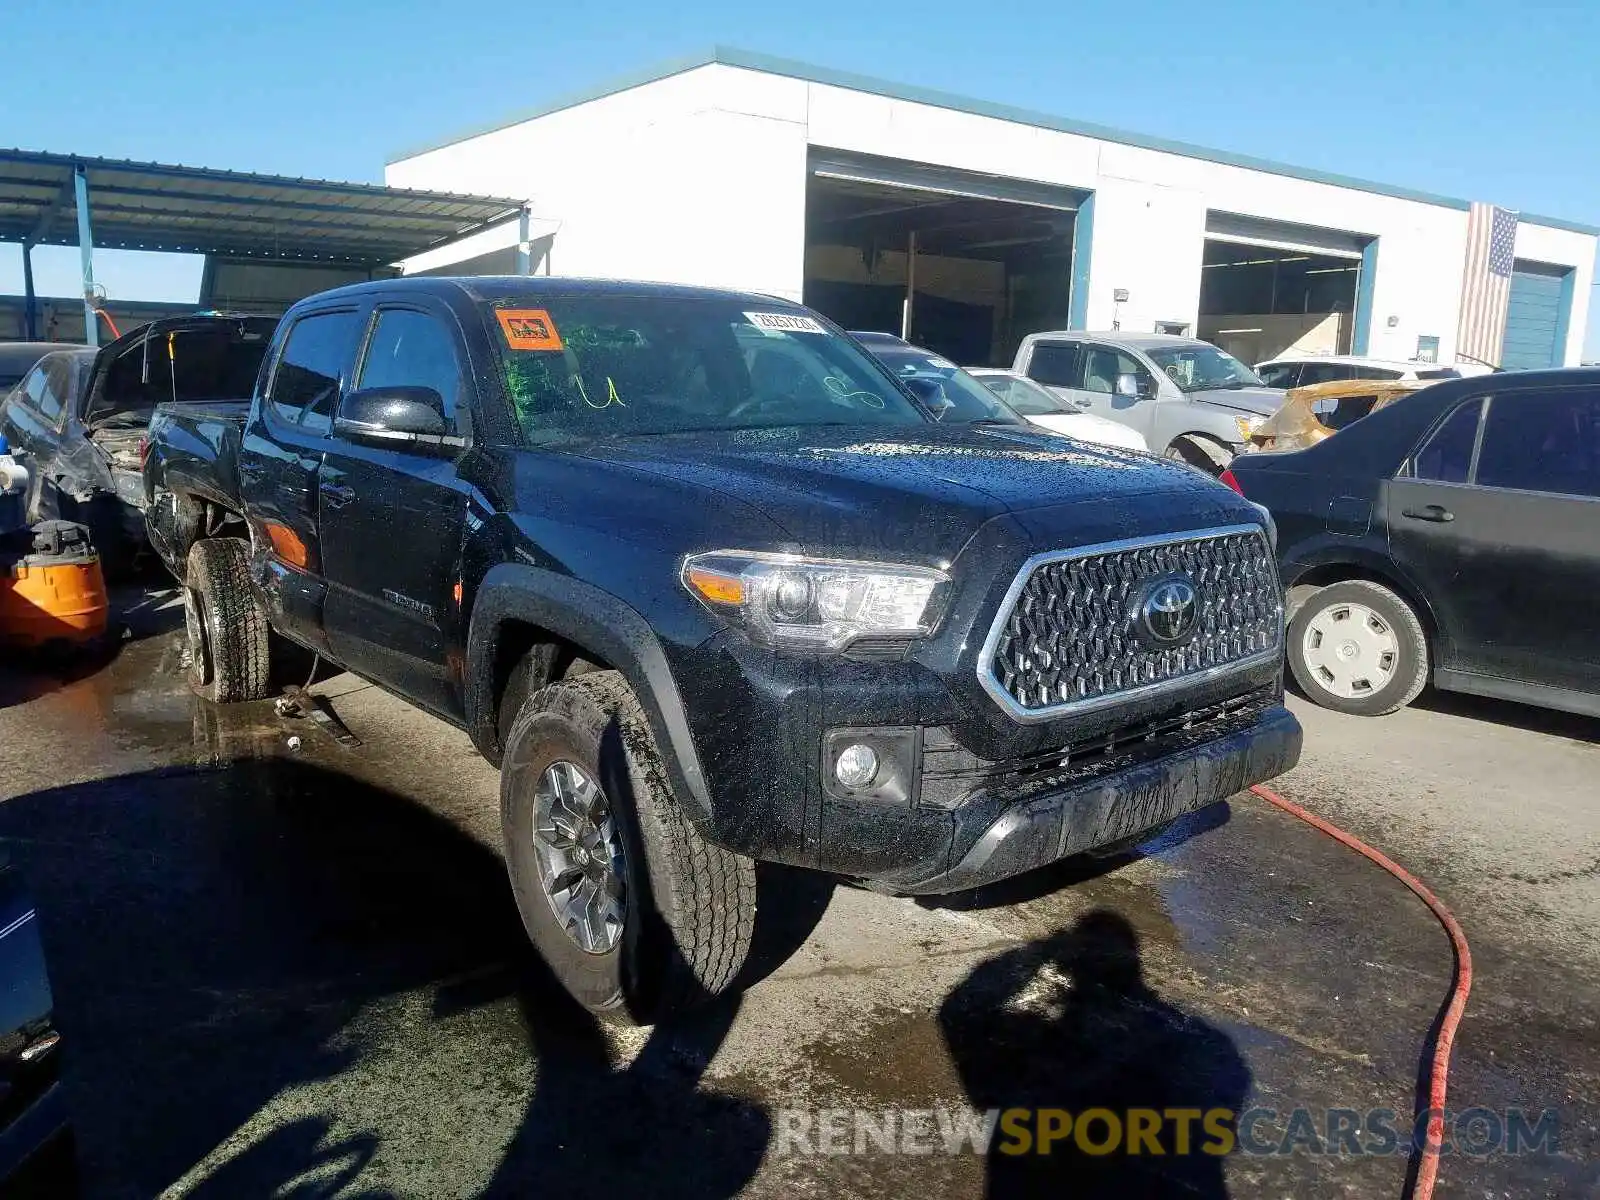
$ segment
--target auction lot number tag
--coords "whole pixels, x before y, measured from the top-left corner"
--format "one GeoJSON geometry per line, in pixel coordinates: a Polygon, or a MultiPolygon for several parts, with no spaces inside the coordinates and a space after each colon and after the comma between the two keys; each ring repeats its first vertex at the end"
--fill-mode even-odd
{"type": "Polygon", "coordinates": [[[757,312],[747,312],[743,314],[755,327],[767,333],[793,333],[826,334],[825,328],[813,317],[797,314],[757,312]]]}

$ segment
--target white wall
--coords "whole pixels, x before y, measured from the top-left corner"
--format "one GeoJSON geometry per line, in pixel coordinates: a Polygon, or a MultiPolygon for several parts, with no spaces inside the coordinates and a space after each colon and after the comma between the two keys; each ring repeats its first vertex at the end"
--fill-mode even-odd
{"type": "MultiPolygon", "coordinates": [[[[1089,328],[1110,326],[1115,288],[1131,293],[1119,314],[1124,330],[1149,330],[1157,320],[1196,321],[1207,209],[1339,230],[1378,240],[1368,352],[1381,357],[1411,358],[1419,336],[1438,336],[1441,360],[1454,356],[1468,214],[1457,209],[1117,143],[753,70],[713,63],[390,165],[389,184],[532,197],[536,214],[561,223],[551,258],[554,273],[629,277],[745,288],[799,299],[804,277],[804,211],[807,146],[821,146],[1094,191],[1087,306],[1089,328]]],[[[1517,256],[1577,269],[1567,360],[1575,364],[1581,352],[1595,252],[1594,237],[1523,224],[1518,232],[1517,256]]]]}

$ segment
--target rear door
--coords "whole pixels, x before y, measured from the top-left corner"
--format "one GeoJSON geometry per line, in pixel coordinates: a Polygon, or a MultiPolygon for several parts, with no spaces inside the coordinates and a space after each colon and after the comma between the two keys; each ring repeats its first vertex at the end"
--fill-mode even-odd
{"type": "Polygon", "coordinates": [[[325,569],[318,523],[318,479],[323,457],[329,445],[334,410],[351,374],[367,308],[363,303],[303,309],[281,330],[263,390],[242,440],[238,467],[242,496],[252,520],[258,563],[279,629],[318,651],[329,649],[324,626],[325,569]]]}
{"type": "Polygon", "coordinates": [[[1025,374],[1034,381],[1049,388],[1075,410],[1088,411],[1088,398],[1082,395],[1081,346],[1075,341],[1039,342],[1032,346],[1027,362],[1025,374]]]}
{"type": "Polygon", "coordinates": [[[32,457],[27,509],[31,520],[58,517],[71,510],[71,503],[63,504],[58,484],[61,474],[72,465],[61,463],[61,442],[68,422],[72,383],[70,364],[63,356],[48,356],[32,368],[19,384],[5,411],[6,434],[14,450],[23,451],[32,457]]]}
{"type": "MultiPolygon", "coordinates": [[[[397,443],[378,445],[336,437],[328,445],[318,480],[321,539],[328,585],[326,620],[334,655],[358,671],[449,717],[461,714],[460,664],[449,662],[448,648],[456,638],[462,545],[469,490],[457,474],[455,459],[461,450],[397,443]]],[[[408,301],[403,304],[378,304],[353,384],[357,389],[402,385],[430,387],[439,392],[461,438],[471,438],[466,345],[454,316],[445,306],[408,301]]]]}
{"type": "Polygon", "coordinates": [[[1453,643],[1440,665],[1472,673],[1579,691],[1593,691],[1600,666],[1600,608],[1590,599],[1600,592],[1600,389],[1576,387],[1511,392],[1469,401],[1451,413],[1415,457],[1410,476],[1390,482],[1388,508],[1391,551],[1402,569],[1420,578],[1453,643]]]}

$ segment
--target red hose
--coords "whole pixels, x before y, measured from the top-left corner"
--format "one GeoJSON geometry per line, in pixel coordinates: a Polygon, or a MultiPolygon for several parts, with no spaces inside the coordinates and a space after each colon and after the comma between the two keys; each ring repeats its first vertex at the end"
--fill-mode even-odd
{"type": "Polygon", "coordinates": [[[1472,960],[1465,935],[1455,917],[1424,883],[1376,849],[1261,784],[1249,789],[1258,797],[1303,820],[1387,870],[1419,897],[1429,908],[1449,935],[1455,953],[1455,981],[1440,1022],[1429,1078],[1426,1142],[1410,1193],[1412,1200],[1430,1200],[1436,1181],[1444,1129],[1443,1115],[1454,1037],[1466,1005],[1472,982],[1472,960]]]}

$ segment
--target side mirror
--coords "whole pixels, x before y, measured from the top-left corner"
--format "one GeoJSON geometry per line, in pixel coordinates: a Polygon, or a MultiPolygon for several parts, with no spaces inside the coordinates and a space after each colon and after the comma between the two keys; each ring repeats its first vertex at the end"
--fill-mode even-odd
{"type": "Polygon", "coordinates": [[[333,427],[335,433],[352,439],[378,442],[452,446],[461,445],[461,439],[451,436],[451,425],[445,415],[443,399],[435,389],[419,386],[389,386],[364,389],[349,393],[343,398],[333,427]]]}
{"type": "Polygon", "coordinates": [[[940,381],[924,377],[908,377],[901,381],[908,390],[937,417],[952,406],[945,393],[944,386],[940,381]]]}
{"type": "Polygon", "coordinates": [[[1136,373],[1129,372],[1117,375],[1114,389],[1117,396],[1133,399],[1146,399],[1154,395],[1154,389],[1148,379],[1136,373]]]}

